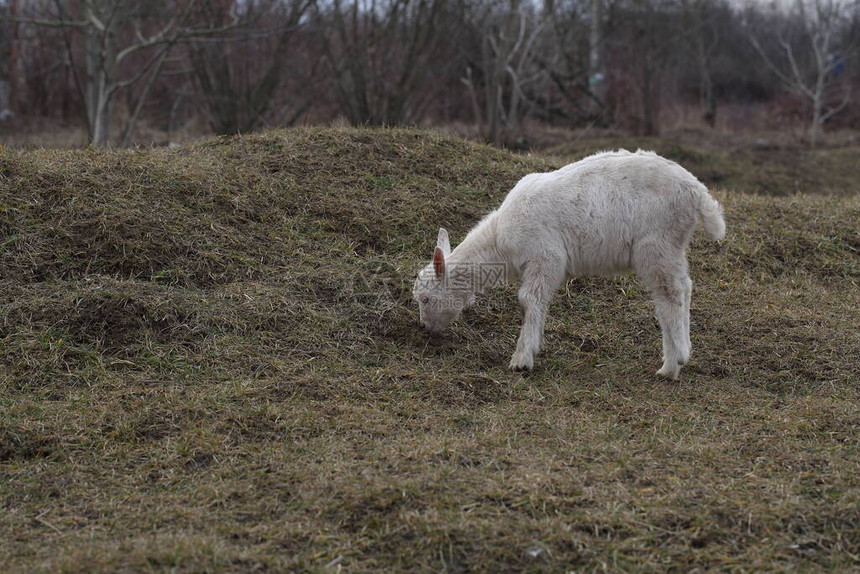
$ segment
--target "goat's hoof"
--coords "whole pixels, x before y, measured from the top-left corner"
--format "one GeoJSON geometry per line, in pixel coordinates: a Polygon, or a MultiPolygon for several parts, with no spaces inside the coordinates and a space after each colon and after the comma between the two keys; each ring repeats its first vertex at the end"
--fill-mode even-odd
{"type": "Polygon", "coordinates": [[[680,370],[679,368],[674,368],[664,367],[656,372],[656,375],[673,380],[678,380],[679,376],[680,370]]]}
{"type": "Polygon", "coordinates": [[[531,371],[533,367],[533,360],[522,360],[512,359],[512,360],[509,366],[509,370],[516,372],[531,371]]]}

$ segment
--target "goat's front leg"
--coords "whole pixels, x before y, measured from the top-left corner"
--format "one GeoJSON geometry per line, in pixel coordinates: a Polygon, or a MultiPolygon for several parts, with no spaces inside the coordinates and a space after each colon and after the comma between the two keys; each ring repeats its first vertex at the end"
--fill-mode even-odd
{"type": "Polygon", "coordinates": [[[516,349],[510,363],[510,369],[516,371],[533,369],[535,357],[540,350],[546,316],[553,293],[564,279],[564,271],[563,267],[545,264],[541,265],[531,264],[523,274],[523,281],[519,291],[519,300],[524,312],[524,318],[516,349]]]}

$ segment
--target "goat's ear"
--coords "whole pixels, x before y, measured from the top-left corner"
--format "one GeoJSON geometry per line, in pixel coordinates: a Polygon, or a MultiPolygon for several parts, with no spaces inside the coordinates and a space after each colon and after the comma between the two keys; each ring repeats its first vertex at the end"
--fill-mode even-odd
{"type": "Polygon", "coordinates": [[[440,228],[437,238],[437,247],[441,249],[443,253],[443,255],[447,257],[451,251],[448,233],[444,228],[440,228]]]}
{"type": "Polygon", "coordinates": [[[445,273],[445,256],[442,250],[438,245],[435,249],[433,261],[434,268],[437,279],[441,279],[445,273]]]}

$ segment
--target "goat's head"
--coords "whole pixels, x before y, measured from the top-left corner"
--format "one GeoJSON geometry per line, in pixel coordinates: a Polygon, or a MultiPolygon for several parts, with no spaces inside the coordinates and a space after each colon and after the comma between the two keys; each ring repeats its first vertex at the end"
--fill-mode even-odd
{"type": "Polygon", "coordinates": [[[426,332],[436,335],[440,334],[454,321],[459,317],[462,312],[473,300],[474,296],[468,285],[455,286],[450,280],[451,272],[446,261],[451,252],[447,230],[440,228],[432,262],[419,272],[413,288],[413,298],[418,303],[420,315],[420,325],[426,332]]]}

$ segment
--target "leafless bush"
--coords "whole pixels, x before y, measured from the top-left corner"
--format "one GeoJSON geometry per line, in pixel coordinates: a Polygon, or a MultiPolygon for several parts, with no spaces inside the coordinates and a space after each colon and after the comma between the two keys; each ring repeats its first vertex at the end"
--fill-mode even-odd
{"type": "Polygon", "coordinates": [[[615,127],[645,134],[660,132],[662,108],[700,105],[702,121],[715,126],[718,106],[784,106],[783,94],[792,94],[808,108],[811,139],[817,141],[824,125],[857,117],[851,97],[860,81],[855,65],[860,59],[860,13],[856,0],[794,0],[789,5],[739,4],[730,0],[544,0],[538,3],[509,0],[161,0],[146,3],[127,0],[0,0],[0,79],[7,93],[4,117],[34,118],[80,122],[92,143],[129,145],[140,120],[174,129],[188,119],[203,118],[216,133],[248,132],[264,126],[342,119],[354,125],[472,123],[483,139],[498,145],[515,146],[527,143],[527,126],[539,122],[551,127],[615,127]]]}

